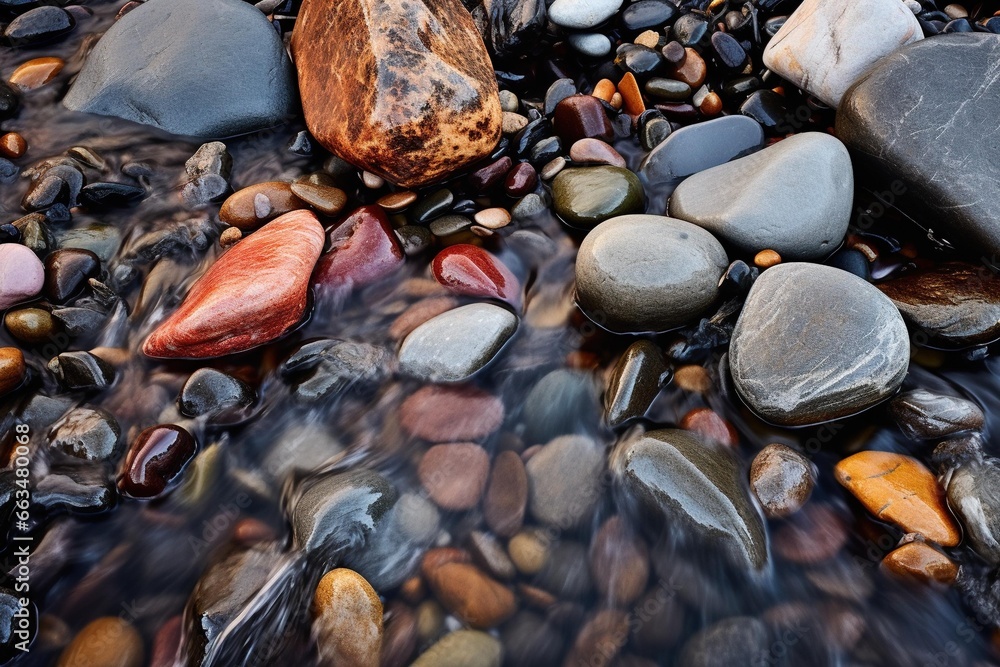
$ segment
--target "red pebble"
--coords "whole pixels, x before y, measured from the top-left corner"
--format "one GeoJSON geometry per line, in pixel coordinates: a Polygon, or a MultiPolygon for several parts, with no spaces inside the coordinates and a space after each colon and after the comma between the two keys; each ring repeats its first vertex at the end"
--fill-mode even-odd
{"type": "Polygon", "coordinates": [[[531,164],[526,162],[522,162],[512,169],[507,175],[505,182],[505,190],[507,195],[513,197],[521,197],[535,190],[538,181],[537,172],[531,164]]]}
{"type": "Polygon", "coordinates": [[[320,259],[313,281],[322,292],[345,296],[352,290],[378,281],[392,274],[402,266],[405,258],[383,209],[378,206],[371,205],[362,207],[353,212],[341,223],[330,232],[331,250],[320,259]]]}
{"type": "Polygon", "coordinates": [[[441,251],[432,261],[432,272],[437,281],[455,293],[471,296],[500,299],[514,305],[519,305],[521,296],[521,287],[518,280],[500,260],[490,253],[476,246],[468,244],[455,244],[441,251]]]}
{"type": "Polygon", "coordinates": [[[188,431],[175,425],[166,424],[149,428],[141,432],[129,449],[123,465],[123,470],[118,479],[118,485],[123,493],[136,498],[153,498],[163,493],[169,483],[195,454],[196,448],[195,440],[188,431]]]}
{"type": "Polygon", "coordinates": [[[707,438],[729,446],[736,446],[739,441],[738,433],[727,421],[709,408],[696,408],[687,413],[682,419],[680,424],[681,428],[695,432],[707,438]]]}

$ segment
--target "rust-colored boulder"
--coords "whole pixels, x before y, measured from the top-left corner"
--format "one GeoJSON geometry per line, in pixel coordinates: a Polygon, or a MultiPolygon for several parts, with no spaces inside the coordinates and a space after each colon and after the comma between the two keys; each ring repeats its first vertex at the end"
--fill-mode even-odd
{"type": "Polygon", "coordinates": [[[324,146],[349,162],[405,187],[416,187],[431,183],[487,155],[495,146],[501,134],[501,111],[495,77],[486,49],[471,16],[459,0],[304,0],[292,37],[292,50],[297,70],[304,114],[310,132],[324,146]]]}

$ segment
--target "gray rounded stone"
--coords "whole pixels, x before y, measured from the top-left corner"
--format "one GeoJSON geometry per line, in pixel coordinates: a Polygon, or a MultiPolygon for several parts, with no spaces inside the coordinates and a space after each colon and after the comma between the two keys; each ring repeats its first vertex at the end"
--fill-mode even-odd
{"type": "Polygon", "coordinates": [[[664,331],[687,324],[706,310],[717,296],[719,280],[730,262],[720,243],[708,232],[687,222],[663,216],[647,215],[629,215],[614,218],[598,225],[584,240],[577,257],[576,272],[577,297],[580,305],[595,322],[612,330],[622,332],[664,331]]]}
{"type": "Polygon", "coordinates": [[[818,259],[834,251],[844,238],[850,221],[854,187],[851,159],[845,146],[837,139],[824,133],[810,132],[795,135],[758,152],[696,174],[683,181],[674,191],[669,203],[669,214],[703,227],[740,252],[752,255],[764,249],[776,250],[785,260],[818,259]]]}
{"type": "Polygon", "coordinates": [[[175,134],[202,137],[225,137],[260,130],[283,122],[297,107],[294,72],[280,37],[260,10],[240,0],[149,0],[116,21],[93,49],[63,103],[72,110],[118,117],[162,129],[175,134]]]}
{"type": "Polygon", "coordinates": [[[604,464],[603,450],[587,436],[561,436],[549,442],[527,461],[526,468],[529,485],[529,509],[533,517],[544,525],[563,530],[578,526],[592,514],[600,497],[600,479],[604,464]]]}
{"type": "Polygon", "coordinates": [[[590,57],[601,57],[610,53],[612,45],[610,39],[605,35],[598,33],[575,33],[568,36],[568,40],[571,47],[583,55],[590,57]]]}
{"type": "Polygon", "coordinates": [[[919,440],[928,440],[941,438],[966,431],[981,430],[985,424],[985,416],[978,405],[967,399],[935,393],[922,389],[917,389],[900,395],[893,399],[889,406],[890,412],[903,433],[910,439],[919,440]]]}
{"type": "Polygon", "coordinates": [[[484,367],[492,360],[515,331],[518,325],[517,317],[505,309],[487,303],[476,303],[453,309],[435,317],[419,326],[405,338],[399,352],[400,368],[402,372],[422,380],[436,382],[458,382],[466,379],[484,367]]]}
{"type": "Polygon", "coordinates": [[[597,26],[615,14],[622,5],[622,0],[555,0],[548,8],[548,18],[555,24],[561,27],[579,30],[585,30],[597,26]]]}
{"type": "Polygon", "coordinates": [[[807,425],[848,416],[871,407],[895,393],[908,371],[909,343],[906,326],[893,303],[865,280],[837,268],[810,263],[787,263],[765,270],[752,288],[734,330],[729,348],[729,362],[734,385],[741,398],[762,418],[777,425],[807,425]]]}

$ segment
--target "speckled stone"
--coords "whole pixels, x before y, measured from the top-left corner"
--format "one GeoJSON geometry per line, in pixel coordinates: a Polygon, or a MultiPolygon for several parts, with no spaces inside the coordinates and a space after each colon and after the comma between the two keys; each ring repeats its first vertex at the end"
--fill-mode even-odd
{"type": "Polygon", "coordinates": [[[484,43],[470,15],[459,0],[347,0],[331,3],[321,0],[304,1],[291,38],[306,124],[319,143],[349,162],[405,187],[423,186],[490,154],[500,137],[502,115],[494,73],[484,43]]]}
{"type": "Polygon", "coordinates": [[[710,233],[690,223],[662,216],[630,215],[608,220],[591,231],[581,245],[576,264],[577,300],[589,316],[600,324],[615,331],[634,332],[667,330],[688,323],[707,309],[716,298],[719,279],[728,267],[729,261],[723,248],[710,233]]]}
{"type": "Polygon", "coordinates": [[[854,181],[850,157],[844,145],[832,136],[816,131],[796,135],[755,153],[696,174],[683,181],[671,195],[668,214],[707,229],[727,244],[750,256],[766,248],[775,251],[785,260],[819,259],[833,252],[842,242],[851,219],[854,190],[854,181]]]}
{"type": "Polygon", "coordinates": [[[648,516],[660,516],[669,522],[683,522],[700,541],[720,546],[731,554],[735,560],[757,570],[765,569],[769,560],[768,538],[762,518],[751,500],[745,481],[745,473],[730,448],[703,440],[691,432],[675,429],[664,429],[627,437],[616,445],[612,453],[610,466],[617,483],[635,505],[634,509],[648,516]]]}
{"type": "Polygon", "coordinates": [[[764,271],[751,290],[732,336],[729,351],[730,369],[737,392],[758,415],[770,422],[782,425],[803,425],[844,417],[866,409],[892,395],[904,380],[909,363],[909,340],[906,326],[894,305],[869,283],[845,271],[817,264],[786,263],[764,271]]]}
{"type": "Polygon", "coordinates": [[[922,38],[922,30],[915,16],[898,0],[871,0],[862,4],[847,1],[805,0],[788,19],[766,46],[763,56],[764,64],[774,72],[817,97],[829,106],[836,107],[847,89],[877,62],[900,47],[922,38]]]}

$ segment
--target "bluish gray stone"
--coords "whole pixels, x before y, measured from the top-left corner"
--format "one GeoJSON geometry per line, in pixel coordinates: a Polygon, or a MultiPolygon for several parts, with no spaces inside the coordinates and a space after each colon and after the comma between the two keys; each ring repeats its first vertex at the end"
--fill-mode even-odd
{"type": "Polygon", "coordinates": [[[112,26],[93,49],[63,103],[72,110],[114,116],[163,129],[174,134],[202,137],[225,137],[260,130],[283,122],[297,107],[294,71],[278,34],[259,10],[240,0],[150,0],[127,13],[112,26]]]}
{"type": "Polygon", "coordinates": [[[795,135],[755,153],[692,175],[679,185],[670,197],[669,214],[704,228],[740,252],[751,256],[764,249],[776,250],[785,261],[818,259],[830,254],[841,244],[850,223],[854,186],[851,160],[846,148],[839,140],[825,133],[809,132],[795,135]]]}

